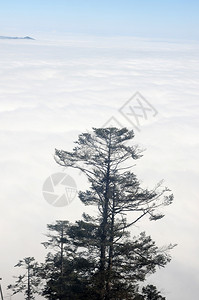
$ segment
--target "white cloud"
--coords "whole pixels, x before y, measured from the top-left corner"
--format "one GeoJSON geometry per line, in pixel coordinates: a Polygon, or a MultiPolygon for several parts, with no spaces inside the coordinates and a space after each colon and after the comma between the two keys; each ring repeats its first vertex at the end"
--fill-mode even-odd
{"type": "MultiPolygon", "coordinates": [[[[190,281],[193,287],[192,291],[186,291],[187,284],[180,286],[182,293],[180,300],[196,298],[194,283],[198,273],[194,267],[197,262],[196,243],[198,230],[197,195],[198,161],[198,86],[199,77],[198,68],[198,44],[192,44],[144,40],[129,38],[66,38],[53,41],[46,40],[34,41],[1,41],[0,54],[1,68],[0,86],[1,150],[0,163],[1,169],[0,178],[2,185],[1,196],[1,228],[5,228],[1,236],[3,264],[2,274],[4,286],[12,281],[13,265],[21,258],[28,255],[34,255],[39,259],[40,255],[44,255],[39,244],[42,240],[46,225],[59,218],[74,219],[79,218],[84,209],[78,198],[69,206],[63,209],[54,208],[46,203],[41,192],[43,182],[49,175],[60,170],[53,160],[54,148],[71,149],[78,133],[103,125],[112,115],[123,125],[132,128],[131,124],[117,111],[136,91],[140,91],[143,95],[158,111],[158,115],[143,122],[140,132],[135,131],[136,135],[135,142],[148,149],[135,168],[136,172],[146,185],[150,186],[165,177],[165,183],[174,191],[175,203],[168,208],[166,217],[157,225],[151,222],[148,227],[149,233],[161,243],[172,241],[179,243],[171,266],[160,272],[163,279],[159,285],[166,288],[168,300],[179,299],[179,281],[175,274],[179,274],[181,282],[187,281],[186,271],[193,275],[190,281]],[[173,285],[169,287],[164,279],[171,277],[173,285]]],[[[81,189],[83,178],[77,174],[73,174],[81,189]]],[[[17,295],[14,299],[20,299],[17,295]]]]}

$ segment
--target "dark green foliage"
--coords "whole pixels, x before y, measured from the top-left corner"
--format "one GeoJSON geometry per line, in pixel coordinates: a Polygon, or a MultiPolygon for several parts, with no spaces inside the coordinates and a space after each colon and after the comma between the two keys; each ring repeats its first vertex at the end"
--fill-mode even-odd
{"type": "MultiPolygon", "coordinates": [[[[58,221],[53,225],[47,225],[50,232],[47,236],[50,239],[42,244],[47,248],[53,249],[48,254],[45,263],[41,265],[41,271],[40,276],[43,278],[48,278],[44,287],[42,294],[44,296],[48,299],[87,299],[87,297],[93,293],[90,288],[91,282],[90,284],[91,275],[95,267],[95,263],[88,259],[85,259],[83,253],[79,251],[79,246],[73,239],[74,234],[77,235],[76,226],[65,221],[58,221]]],[[[80,236],[85,237],[80,231],[80,236]]]]}
{"type": "Polygon", "coordinates": [[[149,300],[166,300],[166,298],[160,295],[160,293],[155,286],[151,285],[147,285],[147,286],[142,288],[142,292],[144,296],[144,299],[149,300]]]}

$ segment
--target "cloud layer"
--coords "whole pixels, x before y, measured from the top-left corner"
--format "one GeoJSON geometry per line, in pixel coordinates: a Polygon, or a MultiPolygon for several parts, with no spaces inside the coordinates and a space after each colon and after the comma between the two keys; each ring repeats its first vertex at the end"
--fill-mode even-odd
{"type": "MultiPolygon", "coordinates": [[[[1,40],[0,55],[1,64],[0,77],[0,97],[1,141],[0,178],[2,186],[1,193],[1,215],[0,226],[5,229],[1,233],[2,257],[2,275],[5,286],[12,281],[13,265],[24,256],[35,256],[39,260],[45,253],[40,244],[44,239],[43,235],[46,231],[46,224],[53,222],[57,219],[77,220],[85,209],[77,198],[72,204],[62,209],[50,206],[42,197],[42,186],[45,179],[54,172],[63,171],[53,160],[54,148],[71,149],[79,133],[95,127],[102,127],[112,116],[122,125],[133,129],[133,125],[118,111],[135,92],[139,91],[158,112],[156,116],[148,115],[147,119],[141,118],[140,132],[135,129],[135,142],[147,150],[144,156],[136,165],[135,171],[146,186],[152,186],[163,177],[175,196],[175,203],[167,209],[166,217],[158,223],[147,223],[147,232],[157,239],[159,244],[171,242],[179,244],[173,252],[173,260],[169,266],[154,276],[154,283],[158,282],[159,287],[164,289],[168,300],[180,300],[195,299],[197,294],[197,268],[199,267],[197,258],[198,238],[198,202],[197,197],[198,165],[198,117],[199,45],[195,43],[143,40],[131,38],[108,38],[74,37],[68,36],[58,40],[16,41],[1,40]],[[185,289],[190,280],[191,290],[185,289]]],[[[85,180],[81,175],[70,171],[70,175],[76,179],[78,188],[82,188],[85,180]]],[[[140,230],[146,229],[140,222],[140,230]]],[[[14,299],[21,299],[15,295],[14,299]]]]}

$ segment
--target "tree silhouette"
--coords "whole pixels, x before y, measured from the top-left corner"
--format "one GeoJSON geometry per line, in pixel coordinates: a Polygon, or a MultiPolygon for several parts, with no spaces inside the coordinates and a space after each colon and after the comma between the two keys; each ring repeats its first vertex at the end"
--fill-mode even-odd
{"type": "Polygon", "coordinates": [[[30,300],[35,299],[34,294],[38,293],[39,292],[38,288],[41,282],[41,281],[38,275],[38,270],[39,266],[37,262],[35,261],[34,257],[27,257],[22,260],[21,260],[14,266],[17,267],[21,267],[25,269],[25,273],[16,277],[16,280],[14,284],[9,284],[8,289],[12,290],[13,294],[22,293],[24,294],[26,300],[30,300]]]}
{"type": "Polygon", "coordinates": [[[95,289],[99,293],[98,298],[102,300],[116,299],[117,295],[127,291],[131,294],[136,282],[144,280],[147,274],[155,272],[157,266],[164,267],[170,258],[166,250],[170,250],[174,246],[170,245],[164,249],[159,249],[152,240],[143,233],[138,237],[133,237],[131,240],[127,229],[139,221],[144,217],[149,217],[150,220],[157,220],[165,216],[157,211],[162,207],[171,204],[173,199],[173,196],[168,188],[162,188],[160,183],[154,188],[150,190],[142,188],[139,181],[136,176],[132,171],[132,161],[141,157],[141,152],[137,146],[130,145],[130,141],[134,138],[134,133],[125,128],[121,129],[113,128],[95,128],[92,134],[88,133],[84,133],[80,135],[75,147],[72,152],[56,149],[55,154],[56,162],[62,166],[69,167],[81,170],[86,176],[90,185],[90,189],[84,192],[79,193],[80,200],[86,205],[95,205],[98,210],[98,215],[94,222],[88,221],[89,216],[80,223],[77,223],[75,233],[73,237],[76,244],[77,245],[85,248],[84,255],[90,258],[95,255],[97,269],[95,275],[95,289]],[[76,232],[87,226],[91,226],[95,232],[96,239],[93,241],[92,230],[89,230],[86,239],[82,240],[76,232]],[[89,247],[93,249],[93,255],[88,251],[89,247]],[[131,220],[127,220],[127,214],[131,216],[131,220]]]}

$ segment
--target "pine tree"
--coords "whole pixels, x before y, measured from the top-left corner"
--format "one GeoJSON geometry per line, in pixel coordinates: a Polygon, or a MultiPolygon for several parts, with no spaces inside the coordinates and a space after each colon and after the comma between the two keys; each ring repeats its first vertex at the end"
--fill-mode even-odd
{"type": "Polygon", "coordinates": [[[134,293],[138,282],[145,280],[147,274],[154,273],[157,267],[164,267],[170,260],[170,256],[167,252],[174,246],[170,245],[165,249],[159,249],[152,240],[151,238],[142,233],[137,237],[132,238],[127,230],[144,217],[149,217],[150,220],[157,220],[165,216],[156,212],[161,207],[168,205],[172,203],[173,197],[168,188],[162,188],[160,183],[154,188],[150,190],[142,188],[139,181],[136,176],[132,171],[132,160],[136,160],[142,156],[140,151],[137,146],[130,145],[130,141],[133,139],[134,135],[133,131],[129,131],[125,128],[121,129],[113,128],[95,128],[93,134],[85,133],[80,135],[75,147],[72,152],[56,149],[55,154],[56,161],[62,166],[69,167],[81,170],[87,177],[90,185],[90,189],[79,193],[80,200],[86,205],[95,205],[98,209],[98,216],[94,219],[84,214],[84,219],[70,226],[69,234],[77,248],[75,254],[80,255],[88,262],[92,262],[92,272],[88,272],[90,279],[90,284],[91,290],[95,291],[95,299],[104,300],[134,299],[134,293]]]}
{"type": "Polygon", "coordinates": [[[41,281],[38,275],[39,266],[37,262],[35,261],[34,257],[27,257],[22,260],[21,260],[14,266],[17,267],[21,267],[25,269],[25,273],[16,277],[16,280],[14,284],[10,284],[7,289],[11,289],[13,293],[13,295],[19,293],[23,293],[25,297],[26,300],[30,300],[35,299],[34,294],[39,293],[39,289],[38,289],[41,283],[41,281]]]}
{"type": "Polygon", "coordinates": [[[89,299],[93,299],[89,289],[89,284],[93,265],[89,260],[84,258],[81,251],[77,251],[78,247],[73,240],[73,236],[70,232],[74,230],[74,224],[72,224],[67,221],[56,221],[56,223],[47,225],[49,232],[47,235],[48,241],[41,243],[51,251],[47,254],[45,262],[40,267],[40,277],[46,280],[42,294],[48,299],[70,300],[89,299]]]}

